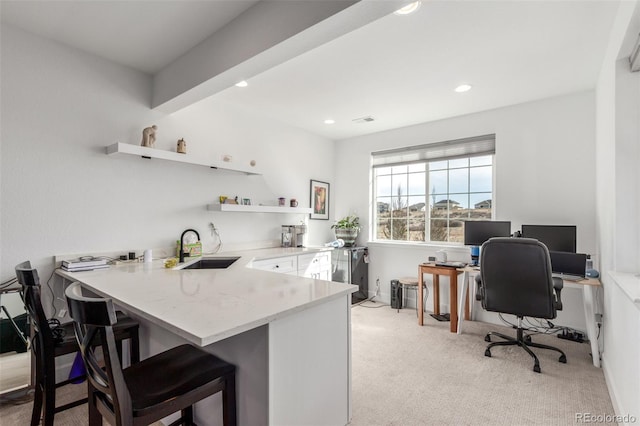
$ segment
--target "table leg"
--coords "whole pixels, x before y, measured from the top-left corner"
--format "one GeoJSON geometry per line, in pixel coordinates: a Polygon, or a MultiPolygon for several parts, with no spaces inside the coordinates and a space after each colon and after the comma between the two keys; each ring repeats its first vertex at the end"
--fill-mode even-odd
{"type": "MultiPolygon", "coordinates": [[[[469,320],[469,314],[468,295],[469,291],[468,286],[468,280],[469,274],[466,270],[463,273],[463,278],[462,295],[467,294],[467,302],[465,314],[464,319],[469,320]]],[[[465,301],[465,297],[461,297],[458,306],[458,319],[459,317],[457,328],[457,334],[461,334],[461,325],[463,321],[463,310],[464,305],[465,301]]]]}
{"type": "MultiPolygon", "coordinates": [[[[417,300],[418,312],[418,325],[424,325],[423,301],[422,297],[417,297],[418,301],[417,300]]],[[[418,270],[418,294],[422,295],[424,284],[423,273],[421,268],[419,265],[418,270]]]]}
{"type": "Polygon", "coordinates": [[[440,306],[439,279],[439,275],[435,274],[433,274],[433,282],[434,304],[434,314],[438,315],[439,313],[440,315],[440,306]]]}
{"type": "Polygon", "coordinates": [[[476,310],[474,309],[476,300],[475,298],[476,294],[476,290],[475,277],[477,273],[478,272],[474,272],[472,275],[470,272],[469,276],[470,284],[469,282],[470,296],[470,310],[471,320],[475,320],[476,314],[476,310]]]}
{"type": "Polygon", "coordinates": [[[465,312],[464,316],[465,320],[470,320],[471,318],[471,314],[470,310],[471,304],[470,294],[470,290],[468,286],[468,282],[469,281],[465,280],[466,286],[466,291],[463,297],[466,301],[465,306],[465,312]]]}
{"type": "Polygon", "coordinates": [[[600,359],[595,320],[595,311],[594,306],[596,287],[588,285],[583,285],[583,301],[586,324],[587,332],[587,336],[590,342],[593,365],[596,367],[600,367],[600,359]]]}
{"type": "Polygon", "coordinates": [[[457,333],[458,319],[458,313],[456,308],[458,307],[457,286],[457,282],[458,274],[455,269],[449,274],[450,288],[450,332],[457,333]]]}

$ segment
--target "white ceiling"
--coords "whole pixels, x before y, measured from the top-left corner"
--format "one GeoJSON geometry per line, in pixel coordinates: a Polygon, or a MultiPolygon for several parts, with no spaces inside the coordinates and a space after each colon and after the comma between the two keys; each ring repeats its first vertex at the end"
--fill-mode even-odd
{"type": "Polygon", "coordinates": [[[34,33],[151,74],[156,73],[228,23],[257,2],[257,0],[173,1],[71,0],[67,1],[47,0],[1,0],[1,17],[2,21],[34,33]]]}
{"type": "MultiPolygon", "coordinates": [[[[538,1],[482,0],[456,1],[428,0],[415,14],[404,16],[388,15],[251,78],[247,88],[230,87],[202,102],[225,102],[332,139],[340,139],[594,88],[618,5],[618,1],[538,1]],[[472,91],[458,95],[452,90],[462,82],[473,85],[472,91]],[[354,124],[353,119],[371,115],[376,121],[354,124]],[[322,123],[328,117],[337,121],[332,126],[322,123]]],[[[160,1],[10,2],[2,0],[2,21],[149,73],[159,71],[253,5],[256,1],[160,1]]]]}

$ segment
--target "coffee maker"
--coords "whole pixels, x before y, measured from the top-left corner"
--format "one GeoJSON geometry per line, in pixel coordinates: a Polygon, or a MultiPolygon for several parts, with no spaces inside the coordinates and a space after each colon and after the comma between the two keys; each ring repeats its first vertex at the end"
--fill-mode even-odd
{"type": "Polygon", "coordinates": [[[304,247],[305,243],[306,229],[306,225],[302,224],[300,225],[282,225],[281,234],[281,247],[304,247]]]}

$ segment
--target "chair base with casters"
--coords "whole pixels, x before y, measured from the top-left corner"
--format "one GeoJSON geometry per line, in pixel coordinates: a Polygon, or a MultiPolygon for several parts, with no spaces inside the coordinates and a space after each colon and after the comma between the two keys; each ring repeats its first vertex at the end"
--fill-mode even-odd
{"type": "Polygon", "coordinates": [[[496,336],[506,340],[490,343],[485,350],[485,356],[491,357],[491,348],[498,346],[506,346],[517,345],[524,349],[534,360],[533,371],[539,373],[541,372],[539,361],[535,353],[529,348],[532,347],[553,350],[560,353],[559,362],[562,363],[567,363],[567,358],[564,352],[558,348],[552,346],[536,343],[531,341],[531,336],[524,336],[524,330],[522,326],[522,317],[518,317],[517,337],[515,338],[496,332],[489,332],[485,337],[485,342],[491,342],[491,336],[496,336]]]}
{"type": "MultiPolygon", "coordinates": [[[[30,262],[26,261],[18,265],[15,269],[17,278],[22,287],[20,294],[25,305],[32,326],[31,347],[35,367],[34,388],[34,400],[30,425],[37,426],[42,416],[42,426],[53,426],[55,414],[83,404],[88,401],[87,397],[56,407],[56,389],[66,385],[74,383],[87,377],[82,375],[56,383],[55,376],[55,359],[61,356],[78,352],[79,348],[72,323],[61,324],[56,320],[47,320],[41,301],[41,288],[38,274],[36,269],[32,268],[30,262]]],[[[118,311],[114,333],[118,355],[122,360],[122,341],[129,339],[130,359],[131,364],[139,362],[139,323],[118,311]]]]}
{"type": "Polygon", "coordinates": [[[522,322],[524,317],[530,317],[550,320],[556,318],[558,310],[562,309],[561,293],[563,288],[563,280],[552,276],[552,269],[549,252],[546,246],[537,240],[528,238],[516,238],[494,237],[482,244],[480,263],[480,277],[476,276],[477,291],[476,298],[480,300],[485,311],[516,315],[518,321],[516,338],[493,332],[487,334],[484,341],[491,342],[492,334],[506,341],[490,343],[485,350],[485,356],[491,357],[491,349],[496,346],[518,345],[534,359],[534,372],[541,373],[539,359],[530,348],[534,347],[552,350],[560,353],[559,362],[566,363],[567,359],[565,354],[557,348],[532,342],[530,336],[525,336],[522,322]]]}
{"type": "Polygon", "coordinates": [[[235,426],[237,422],[236,405],[235,366],[201,349],[189,344],[177,346],[123,369],[116,352],[114,334],[115,316],[112,299],[84,297],[79,282],[70,285],[65,292],[76,335],[80,344],[82,356],[86,366],[89,385],[89,426],[101,425],[104,417],[111,425],[118,426],[148,425],[176,412],[181,412],[181,418],[172,424],[193,425],[193,405],[203,399],[221,391],[222,395],[224,425],[235,426]],[[100,362],[99,358],[104,358],[104,365],[100,362]]]}
{"type": "MultiPolygon", "coordinates": [[[[398,285],[397,289],[401,289],[402,300],[398,306],[397,311],[398,313],[401,307],[406,306],[406,302],[407,290],[411,289],[415,292],[416,296],[416,315],[418,315],[418,303],[417,296],[418,286],[419,282],[417,277],[403,277],[398,279],[398,285]]],[[[426,301],[428,297],[428,289],[425,284],[423,287],[423,307],[426,307],[426,301]]]]}

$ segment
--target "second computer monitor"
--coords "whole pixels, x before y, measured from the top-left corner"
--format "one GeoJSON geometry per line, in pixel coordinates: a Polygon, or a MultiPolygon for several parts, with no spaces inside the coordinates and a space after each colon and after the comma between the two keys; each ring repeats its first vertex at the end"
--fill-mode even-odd
{"type": "Polygon", "coordinates": [[[484,242],[493,237],[509,237],[511,234],[511,221],[477,221],[469,220],[464,222],[464,245],[481,246],[484,242]]]}
{"type": "Polygon", "coordinates": [[[564,225],[522,225],[522,237],[527,238],[534,238],[546,245],[549,251],[555,251],[576,253],[576,239],[577,230],[576,226],[564,225]]]}

